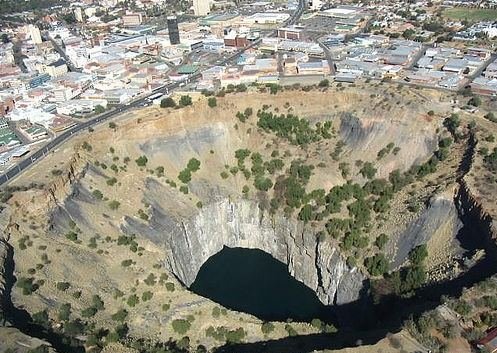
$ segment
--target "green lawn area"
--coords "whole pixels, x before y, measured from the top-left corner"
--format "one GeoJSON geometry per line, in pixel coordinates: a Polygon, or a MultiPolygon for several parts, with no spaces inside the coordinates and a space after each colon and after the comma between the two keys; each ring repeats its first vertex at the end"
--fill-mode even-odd
{"type": "Polygon", "coordinates": [[[484,9],[462,8],[450,8],[443,11],[443,16],[455,20],[466,20],[472,22],[488,20],[497,20],[497,9],[484,9]]]}

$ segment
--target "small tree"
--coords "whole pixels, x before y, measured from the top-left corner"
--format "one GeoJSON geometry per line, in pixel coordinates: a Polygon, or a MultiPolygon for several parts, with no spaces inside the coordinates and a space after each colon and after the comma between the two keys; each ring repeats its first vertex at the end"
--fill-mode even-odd
{"type": "Polygon", "coordinates": [[[406,39],[410,39],[414,36],[415,32],[413,29],[406,29],[402,34],[402,36],[406,39]]]}
{"type": "Polygon", "coordinates": [[[371,257],[369,257],[364,260],[364,264],[369,273],[373,276],[379,276],[384,274],[388,269],[388,261],[383,254],[379,253],[371,257]]]}
{"type": "Polygon", "coordinates": [[[244,114],[246,118],[250,117],[253,113],[253,109],[251,107],[247,107],[244,111],[244,114]]]}
{"type": "Polygon", "coordinates": [[[152,299],[153,295],[154,294],[150,291],[145,291],[147,292],[142,293],[142,301],[144,301],[144,302],[149,300],[152,299]]]}
{"type": "Polygon", "coordinates": [[[86,141],[84,141],[81,147],[85,150],[89,152],[93,151],[92,150],[92,146],[86,141]]]}
{"type": "Polygon", "coordinates": [[[92,298],[92,306],[98,311],[106,309],[103,301],[99,295],[93,295],[92,298]]]}
{"type": "Polygon", "coordinates": [[[116,313],[111,316],[112,320],[117,321],[123,322],[126,318],[128,315],[128,314],[127,310],[123,309],[118,310],[116,313]]]}
{"type": "Polygon", "coordinates": [[[184,169],[179,173],[178,178],[180,181],[186,184],[190,182],[191,180],[191,173],[189,169],[184,169]]]}
{"type": "Polygon", "coordinates": [[[180,106],[183,107],[187,106],[192,105],[192,98],[188,95],[184,95],[182,96],[181,97],[179,103],[180,106]]]}
{"type": "Polygon", "coordinates": [[[71,231],[66,234],[65,233],[65,237],[69,240],[76,242],[78,239],[78,234],[76,232],[72,231],[71,231]]]}
{"type": "Polygon", "coordinates": [[[62,321],[68,321],[70,317],[71,311],[71,304],[69,303],[65,303],[64,305],[63,303],[59,309],[58,315],[58,319],[62,321]]]}
{"type": "Polygon", "coordinates": [[[329,81],[328,79],[324,79],[319,82],[319,87],[329,87],[329,81]]]}
{"type": "Polygon", "coordinates": [[[10,38],[9,37],[6,33],[2,33],[1,38],[2,43],[6,44],[10,42],[10,38]]]}
{"type": "Polygon", "coordinates": [[[361,175],[369,179],[373,179],[377,171],[377,170],[373,165],[371,162],[366,162],[360,170],[361,175]]]}
{"type": "Polygon", "coordinates": [[[211,108],[213,108],[217,106],[217,99],[215,97],[212,97],[208,98],[208,106],[211,108]]]}
{"type": "Polygon", "coordinates": [[[172,327],[174,331],[181,335],[184,335],[190,329],[191,325],[191,324],[188,320],[180,319],[176,319],[172,321],[172,327]]]}
{"type": "Polygon", "coordinates": [[[279,89],[280,89],[279,85],[275,84],[270,84],[269,86],[270,90],[270,94],[272,94],[276,95],[279,89]]]}
{"type": "Polygon", "coordinates": [[[274,186],[271,180],[271,179],[263,177],[256,177],[254,181],[254,185],[256,188],[257,189],[261,191],[267,191],[274,186]]]}
{"type": "Polygon", "coordinates": [[[195,172],[200,169],[201,162],[195,158],[192,158],[188,161],[187,166],[188,170],[190,170],[191,172],[195,172]]]}
{"type": "Polygon", "coordinates": [[[127,304],[131,307],[132,307],[136,306],[139,302],[139,299],[137,295],[136,294],[132,294],[134,295],[129,296],[127,300],[127,304]]]}
{"type": "Polygon", "coordinates": [[[460,125],[460,119],[458,115],[454,113],[449,116],[451,117],[446,118],[443,123],[444,125],[448,130],[450,132],[454,135],[457,129],[460,125]]]}
{"type": "Polygon", "coordinates": [[[81,316],[87,318],[93,317],[97,312],[97,309],[95,307],[91,306],[87,308],[82,310],[81,312],[81,316]]]}
{"type": "Polygon", "coordinates": [[[110,186],[114,186],[117,182],[117,179],[114,177],[107,179],[106,184],[110,186]]]}
{"type": "Polygon", "coordinates": [[[422,263],[428,255],[427,246],[424,244],[417,246],[409,252],[409,259],[411,263],[415,266],[418,266],[422,264],[422,263]]]}
{"type": "Polygon", "coordinates": [[[149,286],[152,286],[156,284],[156,276],[152,273],[150,273],[146,279],[144,281],[145,284],[149,286]]]}
{"type": "Polygon", "coordinates": [[[474,97],[473,97],[468,101],[468,105],[473,105],[471,106],[477,107],[481,105],[481,98],[477,96],[474,97]]]}
{"type": "Polygon", "coordinates": [[[299,219],[305,222],[307,222],[311,220],[312,218],[312,208],[310,204],[305,204],[307,205],[304,205],[299,213],[299,219]]]}
{"type": "Polygon", "coordinates": [[[488,119],[488,120],[493,122],[497,122],[497,118],[495,117],[494,113],[490,112],[488,113],[483,117],[487,119],[488,119]]]}
{"type": "Polygon", "coordinates": [[[148,162],[148,158],[144,155],[139,157],[135,160],[136,164],[140,167],[142,167],[146,166],[147,162],[148,162]]]}
{"type": "Polygon", "coordinates": [[[163,108],[172,108],[176,107],[176,103],[173,98],[169,97],[162,99],[160,103],[160,107],[163,108]]]}
{"type": "Polygon", "coordinates": [[[261,326],[261,330],[264,335],[267,335],[271,333],[274,329],[274,325],[270,322],[264,322],[261,326]]]}
{"type": "Polygon", "coordinates": [[[388,237],[386,234],[382,233],[377,237],[375,241],[375,245],[381,250],[386,245],[388,241],[388,237]]]}
{"type": "Polygon", "coordinates": [[[320,319],[316,318],[314,319],[312,319],[311,324],[314,327],[319,330],[321,330],[323,325],[323,323],[320,319]]]}
{"type": "Polygon", "coordinates": [[[134,262],[130,259],[125,259],[127,260],[124,260],[121,262],[121,266],[124,267],[128,267],[132,265],[133,263],[134,262]]]}
{"type": "Polygon", "coordinates": [[[61,291],[65,291],[70,288],[70,283],[68,282],[59,282],[56,284],[56,288],[61,291]]]}
{"type": "Polygon", "coordinates": [[[163,166],[160,166],[156,168],[155,171],[157,176],[160,177],[164,176],[164,170],[165,170],[163,166]]]}
{"type": "Polygon", "coordinates": [[[243,92],[247,91],[247,86],[244,84],[238,84],[235,88],[237,92],[243,92]]]}
{"type": "Polygon", "coordinates": [[[120,204],[121,203],[115,200],[114,200],[110,202],[109,203],[108,205],[111,210],[117,210],[119,208],[120,204]]]}
{"type": "Polygon", "coordinates": [[[49,318],[48,314],[46,310],[42,310],[44,311],[37,312],[32,315],[33,322],[35,323],[43,326],[47,326],[49,323],[49,318]]]}
{"type": "Polygon", "coordinates": [[[84,324],[79,320],[74,320],[64,324],[64,333],[70,336],[75,336],[80,334],[84,332],[86,328],[84,324]]]}
{"type": "Polygon", "coordinates": [[[34,283],[34,279],[32,278],[28,278],[22,277],[17,280],[16,286],[22,289],[23,296],[24,295],[29,295],[31,294],[38,289],[38,285],[34,283]]]}
{"type": "Polygon", "coordinates": [[[94,110],[96,114],[103,114],[101,113],[105,112],[105,108],[101,105],[98,105],[96,106],[95,106],[94,110]]]}

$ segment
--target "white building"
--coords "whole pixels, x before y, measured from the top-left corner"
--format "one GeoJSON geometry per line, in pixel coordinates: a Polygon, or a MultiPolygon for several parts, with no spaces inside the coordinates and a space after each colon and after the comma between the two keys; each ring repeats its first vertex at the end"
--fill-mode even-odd
{"type": "Polygon", "coordinates": [[[12,112],[8,114],[8,118],[13,121],[17,121],[26,120],[33,124],[40,124],[46,127],[50,123],[54,117],[54,115],[50,113],[46,112],[42,109],[33,107],[20,108],[16,107],[12,112]]]}
{"type": "Polygon", "coordinates": [[[41,33],[37,26],[31,25],[29,25],[28,28],[28,32],[33,43],[36,44],[41,44],[42,42],[41,33]]]}
{"type": "Polygon", "coordinates": [[[79,89],[75,89],[71,87],[60,87],[62,88],[55,89],[53,90],[54,100],[57,102],[64,102],[68,101],[81,94],[81,90],[79,89]]]}
{"type": "Polygon", "coordinates": [[[205,16],[209,14],[210,10],[210,0],[193,0],[193,2],[194,14],[197,16],[205,16]]]}
{"type": "Polygon", "coordinates": [[[280,12],[265,12],[263,13],[256,13],[252,15],[245,18],[245,22],[248,24],[274,24],[281,23],[285,21],[290,18],[290,15],[286,13],[280,12]]]}
{"type": "Polygon", "coordinates": [[[48,73],[50,76],[54,78],[59,77],[67,73],[68,69],[66,64],[64,60],[60,59],[50,64],[45,66],[45,70],[44,72],[48,73]]]}
{"type": "Polygon", "coordinates": [[[87,18],[89,18],[95,16],[97,9],[96,7],[88,7],[84,9],[84,13],[87,18]]]}
{"type": "Polygon", "coordinates": [[[141,13],[127,13],[122,17],[123,25],[126,27],[135,27],[141,25],[143,21],[143,17],[141,13]]]}
{"type": "Polygon", "coordinates": [[[340,7],[332,8],[323,11],[320,13],[322,16],[326,16],[335,18],[344,19],[348,19],[352,18],[358,14],[360,10],[360,8],[351,6],[338,6],[340,7]]]}
{"type": "Polygon", "coordinates": [[[0,64],[14,64],[15,62],[14,56],[13,53],[13,44],[11,43],[7,43],[0,46],[0,64]]]}
{"type": "Polygon", "coordinates": [[[66,46],[66,54],[75,67],[81,68],[85,66],[89,61],[89,56],[87,48],[82,45],[80,46],[66,46]]]}
{"type": "Polygon", "coordinates": [[[78,7],[74,9],[74,14],[76,21],[81,22],[83,22],[83,12],[81,7],[78,7]]]}
{"type": "Polygon", "coordinates": [[[100,106],[107,109],[107,100],[103,99],[76,99],[69,101],[65,102],[58,105],[57,109],[57,113],[66,115],[81,114],[87,114],[93,112],[97,106],[100,106]]]}
{"type": "Polygon", "coordinates": [[[309,3],[309,7],[312,11],[316,11],[320,10],[323,5],[323,1],[321,0],[310,0],[309,3]]]}

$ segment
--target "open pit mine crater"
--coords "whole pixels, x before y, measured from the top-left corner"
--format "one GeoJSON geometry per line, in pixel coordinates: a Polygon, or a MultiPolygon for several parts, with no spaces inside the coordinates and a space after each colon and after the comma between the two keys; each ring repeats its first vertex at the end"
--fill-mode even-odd
{"type": "Polygon", "coordinates": [[[468,222],[478,222],[490,240],[496,226],[473,197],[466,177],[471,169],[477,135],[461,127],[457,139],[445,121],[453,112],[453,97],[443,93],[377,84],[359,87],[332,87],[307,91],[290,87],[275,95],[264,92],[233,93],[216,99],[216,107],[209,107],[206,96],[193,96],[194,105],[175,109],[152,107],[136,110],[70,140],[11,183],[0,218],[0,260],[2,311],[8,325],[2,333],[35,346],[43,341],[56,351],[93,351],[140,352],[160,341],[172,351],[235,351],[259,342],[283,342],[290,337],[310,337],[302,351],[336,349],[377,343],[389,332],[399,332],[403,318],[420,314],[416,293],[422,292],[428,304],[422,310],[434,309],[441,295],[455,295],[464,287],[493,274],[485,265],[475,273],[472,269],[493,256],[491,242],[481,239],[471,244],[468,222]],[[225,283],[236,280],[254,291],[249,295],[282,303],[283,311],[276,312],[243,304],[236,290],[221,292],[225,283]],[[262,260],[254,260],[252,278],[244,277],[243,263],[250,256],[266,256],[288,276],[281,288],[257,288],[263,281],[279,283],[280,271],[257,267],[262,260]],[[239,250],[216,278],[215,286],[208,280],[215,275],[205,267],[235,248],[239,250]],[[304,313],[304,299],[288,294],[293,286],[315,306],[304,313]],[[376,329],[386,330],[376,335],[369,334],[376,329]],[[394,305],[386,315],[385,305],[394,305]],[[383,299],[395,297],[394,304],[383,299]]]}

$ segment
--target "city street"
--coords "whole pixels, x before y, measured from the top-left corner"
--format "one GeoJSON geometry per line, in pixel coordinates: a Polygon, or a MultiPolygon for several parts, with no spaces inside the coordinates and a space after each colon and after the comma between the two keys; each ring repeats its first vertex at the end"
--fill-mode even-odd
{"type": "MultiPolygon", "coordinates": [[[[92,119],[78,125],[62,133],[40,149],[35,152],[9,169],[4,174],[0,175],[0,185],[3,185],[17,176],[57,147],[80,132],[84,131],[91,127],[107,121],[121,114],[134,108],[141,107],[146,102],[148,97],[158,92],[169,93],[178,88],[183,83],[190,83],[200,80],[202,73],[198,72],[188,77],[185,81],[171,83],[154,92],[150,92],[124,105],[118,105],[112,110],[106,112],[92,119]]],[[[224,65],[235,61],[246,51],[256,46],[260,43],[261,39],[258,39],[250,45],[239,50],[219,63],[219,65],[224,65]]],[[[299,0],[299,5],[297,9],[284,25],[291,25],[297,23],[303,12],[305,7],[305,0],[299,0]]],[[[273,31],[270,36],[276,35],[276,31],[273,31]]],[[[57,49],[59,47],[55,44],[57,49]]]]}

